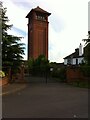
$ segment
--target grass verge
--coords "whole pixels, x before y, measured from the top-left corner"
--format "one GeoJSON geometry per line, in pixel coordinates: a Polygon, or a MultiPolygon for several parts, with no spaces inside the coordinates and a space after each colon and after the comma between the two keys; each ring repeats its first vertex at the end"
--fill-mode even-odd
{"type": "Polygon", "coordinates": [[[90,83],[88,82],[79,81],[75,81],[69,84],[72,85],[76,87],[85,88],[86,88],[90,89],[90,83]]]}

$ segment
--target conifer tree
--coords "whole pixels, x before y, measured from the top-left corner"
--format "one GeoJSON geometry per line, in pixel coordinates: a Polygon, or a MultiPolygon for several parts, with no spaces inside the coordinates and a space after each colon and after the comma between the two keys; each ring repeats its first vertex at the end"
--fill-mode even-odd
{"type": "Polygon", "coordinates": [[[6,68],[5,69],[9,67],[10,68],[14,71],[16,71],[21,64],[23,58],[22,55],[24,55],[24,48],[25,50],[24,44],[20,42],[22,38],[23,37],[19,37],[12,35],[8,34],[8,30],[12,28],[13,25],[10,25],[8,24],[9,20],[7,16],[6,17],[7,8],[4,8],[2,2],[0,2],[0,8],[2,11],[1,17],[2,21],[2,43],[1,41],[2,47],[2,68],[6,68]]]}

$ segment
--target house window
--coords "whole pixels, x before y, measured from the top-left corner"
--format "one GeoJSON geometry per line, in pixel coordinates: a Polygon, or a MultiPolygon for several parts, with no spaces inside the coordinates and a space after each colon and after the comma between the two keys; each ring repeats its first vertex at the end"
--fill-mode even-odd
{"type": "Polygon", "coordinates": [[[78,65],[78,59],[76,59],[76,65],[78,65]]]}
{"type": "Polygon", "coordinates": [[[71,65],[71,59],[68,59],[67,62],[68,65],[71,65]]]}

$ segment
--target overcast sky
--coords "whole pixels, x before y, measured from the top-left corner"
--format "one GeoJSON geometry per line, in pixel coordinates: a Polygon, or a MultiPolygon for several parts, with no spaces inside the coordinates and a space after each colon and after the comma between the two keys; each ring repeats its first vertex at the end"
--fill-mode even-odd
{"type": "Polygon", "coordinates": [[[25,18],[28,13],[29,13],[31,9],[35,8],[38,6],[47,11],[51,13],[51,14],[49,17],[49,52],[49,60],[52,62],[62,62],[64,61],[63,58],[75,51],[76,48],[78,48],[81,42],[84,47],[84,41],[83,43],[82,39],[87,38],[88,28],[88,1],[90,0],[6,0],[2,0],[3,2],[4,7],[7,7],[7,15],[10,21],[10,24],[13,24],[13,26],[12,30],[8,31],[9,33],[10,34],[11,34],[24,37],[24,39],[22,39],[22,42],[26,44],[25,47],[26,47],[24,59],[27,59],[27,46],[28,42],[27,33],[27,26],[28,22],[27,18],[25,18]]]}

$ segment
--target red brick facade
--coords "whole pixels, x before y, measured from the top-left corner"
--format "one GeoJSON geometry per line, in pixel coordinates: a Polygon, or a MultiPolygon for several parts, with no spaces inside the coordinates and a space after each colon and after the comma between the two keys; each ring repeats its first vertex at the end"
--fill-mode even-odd
{"type": "Polygon", "coordinates": [[[30,57],[35,59],[40,55],[45,55],[48,60],[48,16],[51,14],[47,12],[38,7],[36,8],[31,10],[26,17],[28,18],[28,60],[30,57]]]}
{"type": "Polygon", "coordinates": [[[88,81],[90,78],[85,77],[82,72],[81,72],[79,67],[73,66],[69,66],[68,65],[66,74],[67,76],[67,82],[81,81],[88,81]]]}

